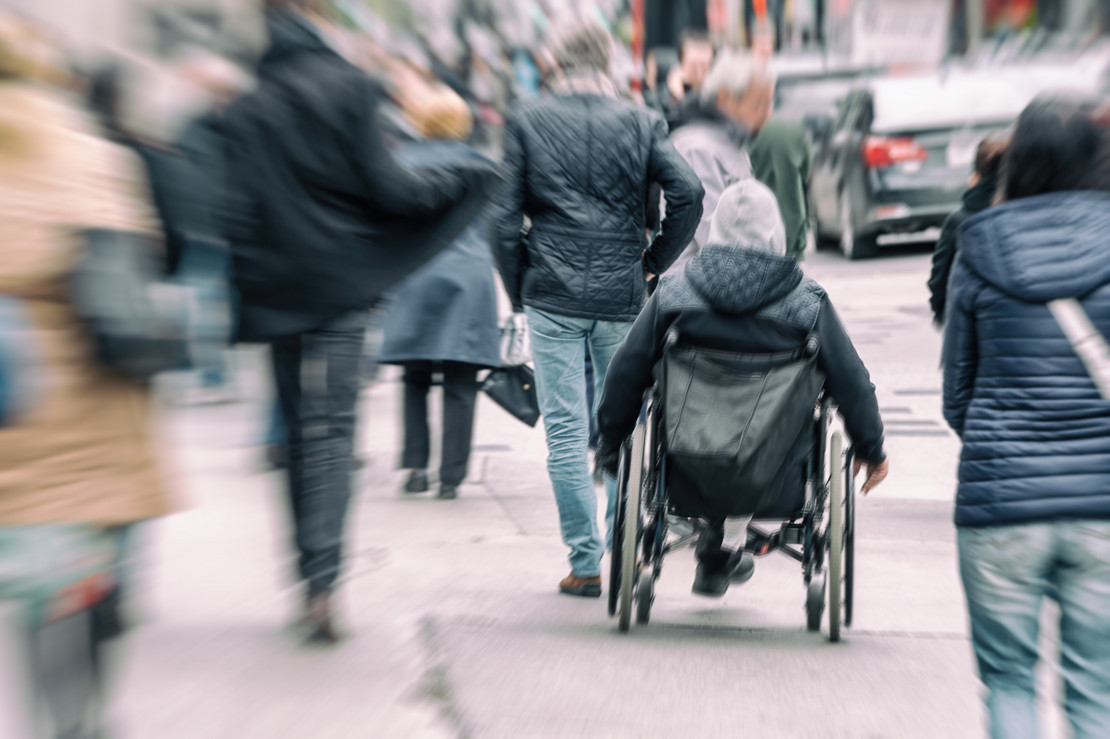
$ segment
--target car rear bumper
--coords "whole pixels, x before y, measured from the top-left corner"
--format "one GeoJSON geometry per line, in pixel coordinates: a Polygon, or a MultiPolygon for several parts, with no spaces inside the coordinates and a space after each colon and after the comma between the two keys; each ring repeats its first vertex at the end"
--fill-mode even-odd
{"type": "Polygon", "coordinates": [[[874,235],[892,233],[908,233],[924,231],[941,226],[948,216],[960,207],[959,200],[949,203],[912,206],[904,203],[896,203],[875,205],[869,209],[865,222],[860,226],[860,232],[874,235]]]}

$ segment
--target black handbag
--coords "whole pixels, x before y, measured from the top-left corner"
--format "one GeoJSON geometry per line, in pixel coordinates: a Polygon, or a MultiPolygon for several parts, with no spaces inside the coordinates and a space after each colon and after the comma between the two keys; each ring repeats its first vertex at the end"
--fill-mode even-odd
{"type": "Polygon", "coordinates": [[[482,384],[481,390],[503,409],[529,426],[534,427],[541,416],[535,384],[534,371],[527,364],[503,367],[492,370],[482,384]]]}
{"type": "Polygon", "coordinates": [[[105,367],[138,381],[147,382],[160,372],[188,368],[190,364],[190,341],[189,318],[191,307],[190,289],[163,279],[158,247],[142,234],[102,230],[83,231],[84,250],[70,277],[70,300],[91,338],[96,357],[105,367]]]}

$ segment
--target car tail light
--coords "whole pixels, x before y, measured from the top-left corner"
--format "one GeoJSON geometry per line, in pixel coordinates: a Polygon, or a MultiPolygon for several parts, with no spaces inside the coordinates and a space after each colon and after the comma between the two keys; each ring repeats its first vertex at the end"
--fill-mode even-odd
{"type": "Polygon", "coordinates": [[[898,138],[868,137],[863,146],[863,158],[866,167],[870,169],[879,169],[889,167],[895,164],[915,161],[924,163],[928,158],[928,151],[917,143],[914,139],[906,137],[898,138]]]}

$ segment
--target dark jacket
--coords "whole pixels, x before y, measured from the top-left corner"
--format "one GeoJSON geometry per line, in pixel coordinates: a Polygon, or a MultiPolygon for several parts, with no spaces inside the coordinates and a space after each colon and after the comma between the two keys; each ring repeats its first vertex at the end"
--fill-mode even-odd
{"type": "Polygon", "coordinates": [[[826,376],[826,389],[836,401],[860,459],[876,463],[884,460],[882,423],[875,392],[868,373],[823,289],[805,276],[792,258],[728,246],[708,245],[688,262],[683,273],[665,277],[624,340],[610,364],[598,413],[598,428],[603,440],[599,448],[617,443],[631,433],[640,411],[643,394],[653,383],[653,367],[661,360],[668,330],[676,327],[683,342],[705,348],[734,352],[767,353],[799,350],[813,332],[821,343],[817,363],[826,376]]]}
{"type": "Polygon", "coordinates": [[[748,146],[754,176],[775,194],[786,231],[788,254],[798,260],[803,260],[807,242],[807,205],[806,192],[812,164],[812,157],[804,125],[800,122],[780,117],[772,117],[748,146]]]}
{"type": "Polygon", "coordinates": [[[225,195],[225,185],[227,181],[225,137],[222,111],[212,111],[197,118],[187,125],[176,147],[186,160],[188,170],[184,190],[181,194],[185,200],[185,219],[182,225],[186,244],[199,241],[222,248],[226,247],[219,215],[226,210],[225,195]]]}
{"type": "MultiPolygon", "coordinates": [[[[393,364],[415,361],[452,361],[493,368],[500,366],[498,312],[493,260],[486,237],[486,220],[480,217],[444,251],[403,282],[391,296],[384,324],[384,340],[379,359],[380,363],[393,364]]],[[[450,142],[410,143],[398,151],[398,159],[418,167],[431,166],[467,156],[477,156],[461,144],[450,142]]]]}
{"type": "Polygon", "coordinates": [[[1110,518],[1110,403],[1101,399],[1088,373],[1045,304],[1053,299],[1078,298],[1095,326],[1110,337],[1110,194],[1073,192],[1032,197],[1006,203],[969,218],[959,232],[960,251],[952,274],[945,341],[944,414],[963,442],[955,516],[957,525],[980,526],[1083,517],[1110,518]]]}
{"type": "Polygon", "coordinates": [[[515,309],[528,306],[566,316],[613,321],[633,321],[643,304],[646,272],[659,275],[678,257],[696,227],[702,211],[702,189],[697,178],[668,141],[665,122],[655,114],[629,103],[596,95],[573,95],[544,98],[521,105],[506,123],[504,168],[507,184],[497,203],[494,235],[496,256],[504,284],[515,309]],[[645,215],[651,183],[659,183],[667,200],[667,215],[660,234],[650,245],[645,236],[645,215]],[[522,238],[523,216],[531,219],[531,230],[522,238]]]}
{"type": "Polygon", "coordinates": [[[957,235],[961,226],[969,217],[990,207],[997,189],[998,181],[997,175],[991,174],[965,192],[962,198],[962,207],[950,215],[945,221],[933,253],[931,274],[928,283],[930,294],[930,303],[937,326],[944,324],[949,279],[958,249],[957,235]]]}
{"type": "Polygon", "coordinates": [[[384,95],[379,84],[338,55],[308,22],[291,12],[268,15],[271,45],[258,67],[258,88],[227,111],[229,194],[228,237],[233,250],[235,281],[241,295],[240,340],[265,341],[314,330],[347,313],[372,306],[384,292],[445,248],[468,224],[487,195],[492,169],[482,162],[449,170],[425,170],[418,176],[398,165],[384,145],[377,111],[384,95]]]}

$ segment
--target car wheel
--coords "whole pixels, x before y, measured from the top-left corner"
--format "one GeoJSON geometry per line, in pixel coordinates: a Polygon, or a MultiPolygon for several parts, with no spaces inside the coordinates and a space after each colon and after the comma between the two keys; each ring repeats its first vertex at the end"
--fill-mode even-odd
{"type": "Polygon", "coordinates": [[[841,227],[840,247],[843,254],[849,260],[857,260],[871,258],[877,255],[877,238],[873,236],[862,236],[856,232],[854,217],[854,211],[850,194],[846,192],[842,194],[840,219],[841,227]]]}

